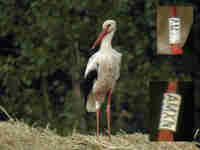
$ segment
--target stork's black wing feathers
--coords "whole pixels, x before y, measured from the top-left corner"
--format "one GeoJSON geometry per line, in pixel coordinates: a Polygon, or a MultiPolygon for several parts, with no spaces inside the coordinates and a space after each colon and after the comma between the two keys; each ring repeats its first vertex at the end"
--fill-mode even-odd
{"type": "Polygon", "coordinates": [[[85,102],[84,104],[86,109],[87,100],[88,96],[92,89],[94,82],[97,78],[97,71],[96,69],[91,71],[90,71],[83,81],[82,80],[81,87],[83,94],[85,102]]]}

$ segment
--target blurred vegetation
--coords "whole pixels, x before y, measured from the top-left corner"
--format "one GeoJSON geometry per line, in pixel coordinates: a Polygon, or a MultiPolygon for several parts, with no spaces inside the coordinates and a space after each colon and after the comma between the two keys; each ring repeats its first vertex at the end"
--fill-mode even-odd
{"type": "MultiPolygon", "coordinates": [[[[90,120],[86,122],[84,111],[84,102],[80,90],[80,84],[83,77],[84,70],[90,55],[88,51],[101,29],[102,23],[107,19],[115,19],[117,22],[117,31],[113,40],[113,47],[123,54],[123,61],[121,69],[121,76],[112,98],[112,132],[122,129],[128,132],[141,131],[146,132],[148,128],[148,103],[150,102],[149,91],[149,81],[172,80],[179,78],[179,80],[189,81],[193,80],[194,71],[190,68],[194,66],[195,62],[185,66],[188,62],[193,62],[193,56],[197,56],[193,49],[190,55],[176,56],[156,56],[156,39],[155,24],[156,8],[158,1],[148,0],[144,1],[140,0],[135,0],[131,1],[125,0],[98,0],[94,1],[90,0],[62,0],[58,1],[54,0],[8,0],[0,2],[0,104],[13,116],[30,124],[35,123],[40,126],[45,126],[49,124],[51,128],[56,129],[58,133],[65,135],[70,134],[73,128],[81,132],[90,131],[95,131],[95,117],[89,116],[90,120]]],[[[191,42],[183,49],[186,51],[191,51],[191,42]]],[[[104,121],[102,126],[106,127],[106,121],[104,121]]],[[[105,111],[102,112],[105,120],[105,111]]]]}

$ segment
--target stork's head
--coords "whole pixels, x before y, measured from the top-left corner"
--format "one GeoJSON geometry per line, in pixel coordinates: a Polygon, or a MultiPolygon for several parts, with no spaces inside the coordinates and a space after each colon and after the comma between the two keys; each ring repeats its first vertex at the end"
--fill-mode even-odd
{"type": "Polygon", "coordinates": [[[116,30],[116,22],[113,20],[107,20],[103,23],[102,28],[102,29],[107,31],[107,33],[109,33],[116,30]]]}
{"type": "Polygon", "coordinates": [[[102,30],[94,44],[93,43],[92,49],[94,49],[106,35],[108,35],[116,31],[116,22],[113,20],[107,20],[103,23],[102,28],[102,30]]]}

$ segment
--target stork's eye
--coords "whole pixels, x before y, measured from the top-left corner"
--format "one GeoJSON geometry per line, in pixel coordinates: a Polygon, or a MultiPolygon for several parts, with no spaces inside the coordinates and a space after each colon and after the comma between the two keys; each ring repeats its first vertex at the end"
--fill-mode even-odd
{"type": "Polygon", "coordinates": [[[108,28],[112,25],[110,24],[108,24],[107,27],[108,28]]]}

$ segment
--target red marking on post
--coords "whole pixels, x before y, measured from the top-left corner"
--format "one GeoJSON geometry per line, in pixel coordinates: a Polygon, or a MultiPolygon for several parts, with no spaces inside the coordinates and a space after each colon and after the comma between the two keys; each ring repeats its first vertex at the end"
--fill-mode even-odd
{"type": "Polygon", "coordinates": [[[176,17],[176,6],[172,6],[172,17],[176,17]]]}
{"type": "Polygon", "coordinates": [[[171,50],[172,54],[176,55],[177,54],[183,54],[183,51],[178,44],[174,44],[172,45],[171,46],[171,50]]]}
{"type": "Polygon", "coordinates": [[[177,83],[175,82],[170,82],[169,81],[168,86],[167,92],[172,93],[176,93],[177,85],[177,83]]]}
{"type": "Polygon", "coordinates": [[[160,130],[158,133],[158,141],[174,141],[173,133],[171,131],[167,130],[160,130]]]}

